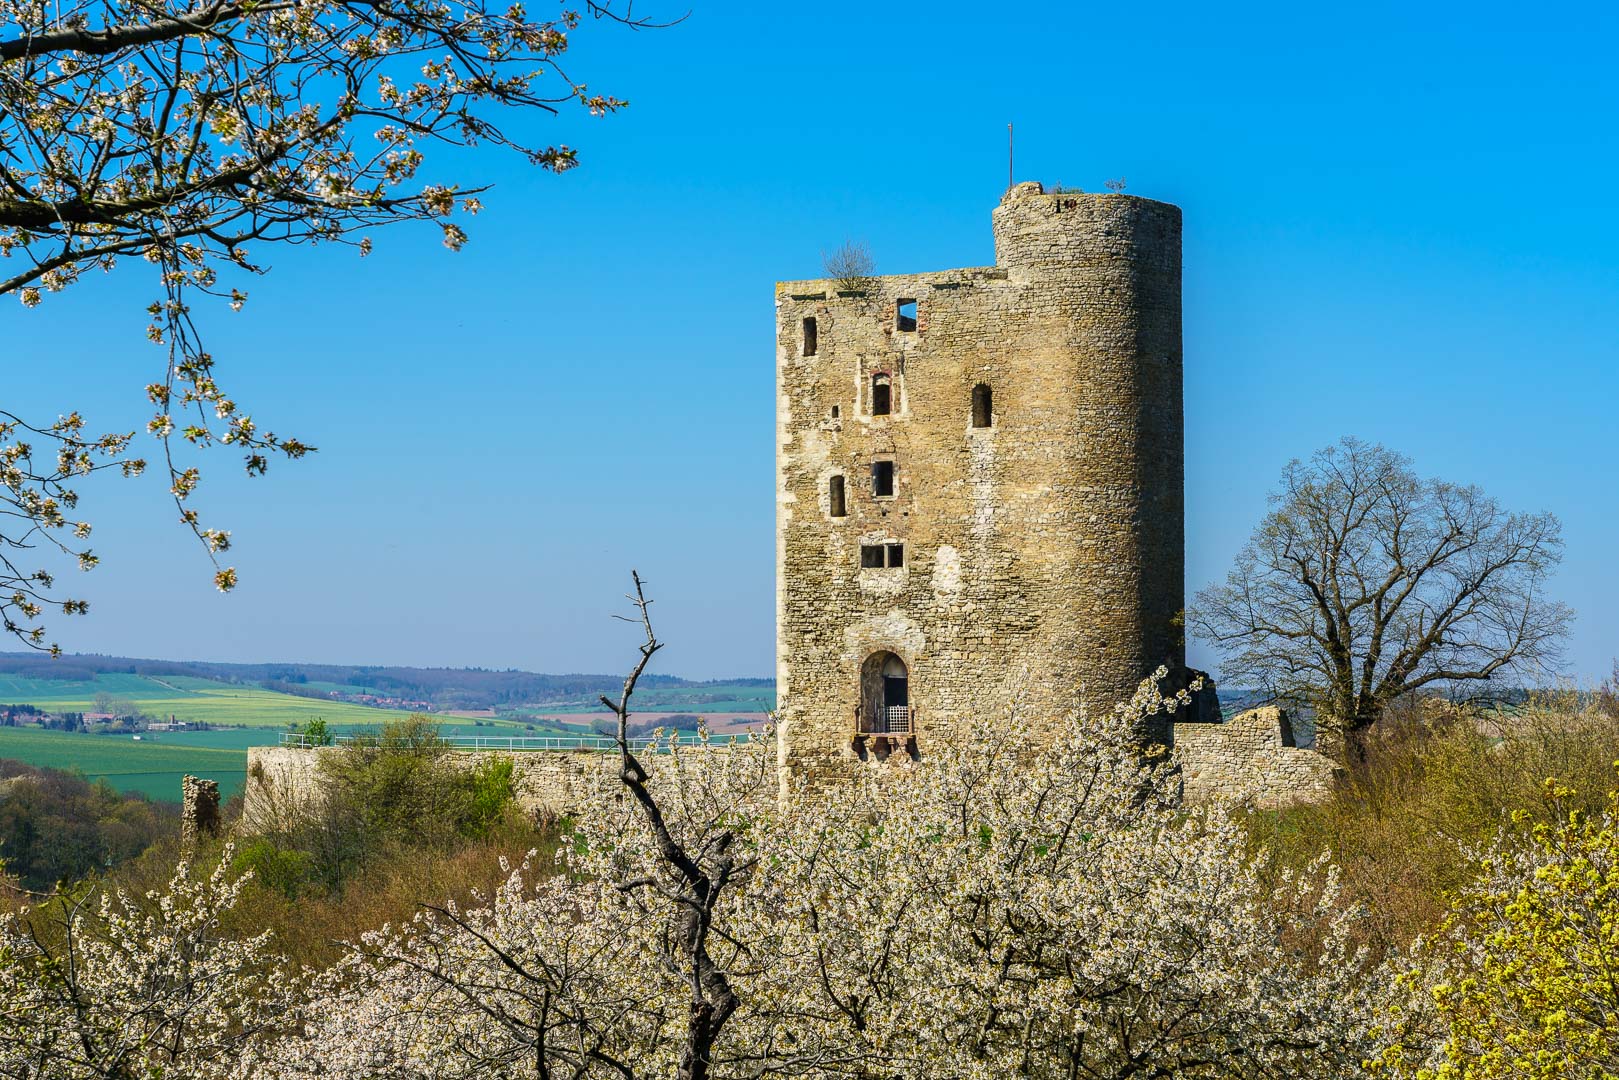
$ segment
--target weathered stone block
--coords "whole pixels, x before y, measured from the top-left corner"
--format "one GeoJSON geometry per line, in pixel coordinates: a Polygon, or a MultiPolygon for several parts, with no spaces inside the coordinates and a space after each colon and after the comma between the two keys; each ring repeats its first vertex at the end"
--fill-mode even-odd
{"type": "Polygon", "coordinates": [[[1193,803],[1219,797],[1246,801],[1260,808],[1273,808],[1301,801],[1317,801],[1327,794],[1340,771],[1334,761],[1314,750],[1296,747],[1288,714],[1274,706],[1246,711],[1222,723],[1181,722],[1173,724],[1173,754],[1180,767],[1186,800],[1193,803]]]}

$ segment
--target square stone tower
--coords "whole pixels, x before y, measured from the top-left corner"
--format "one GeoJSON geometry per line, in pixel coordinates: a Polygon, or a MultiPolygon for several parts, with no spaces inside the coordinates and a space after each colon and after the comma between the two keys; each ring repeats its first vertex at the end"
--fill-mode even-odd
{"type": "Polygon", "coordinates": [[[1108,710],[1159,664],[1183,665],[1183,443],[1180,210],[1172,205],[1116,194],[1044,193],[1039,183],[1010,188],[993,214],[996,266],[849,281],[787,281],[777,284],[777,647],[782,765],[790,773],[831,776],[896,753],[916,757],[981,725],[1042,728],[1081,705],[1108,710]]]}

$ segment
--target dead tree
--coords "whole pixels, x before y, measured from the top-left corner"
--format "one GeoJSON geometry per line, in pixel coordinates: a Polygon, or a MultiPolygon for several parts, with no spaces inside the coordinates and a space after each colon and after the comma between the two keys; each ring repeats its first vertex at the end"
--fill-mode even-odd
{"type": "Polygon", "coordinates": [[[689,989],[687,1032],[676,1070],[677,1080],[705,1080],[710,1074],[713,1047],[740,1003],[726,971],[715,959],[710,950],[717,906],[724,892],[751,872],[754,860],[739,854],[735,833],[725,828],[706,830],[695,848],[677,839],[648,783],[650,774],[630,747],[628,732],[631,697],[651,658],[662,646],[654,633],[641,577],[633,570],[634,593],[627,595],[637,614],[621,619],[639,623],[645,633],[639,660],[626,678],[617,703],[603,694],[600,699],[617,717],[617,746],[620,759],[620,778],[646,819],[660,863],[669,873],[644,876],[623,882],[619,887],[627,893],[653,890],[675,906],[674,933],[668,937],[667,961],[689,989]]]}

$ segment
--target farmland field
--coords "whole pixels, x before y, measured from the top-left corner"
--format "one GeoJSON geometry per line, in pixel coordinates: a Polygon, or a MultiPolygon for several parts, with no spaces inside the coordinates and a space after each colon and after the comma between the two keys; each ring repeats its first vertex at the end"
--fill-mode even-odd
{"type": "MultiPolygon", "coordinates": [[[[0,704],[31,704],[52,712],[95,712],[97,694],[106,694],[151,717],[228,726],[221,730],[144,733],[142,738],[0,727],[0,756],[39,766],[79,770],[92,779],[103,777],[121,791],[139,791],[164,801],[178,801],[182,776],[188,773],[219,781],[226,798],[240,791],[245,783],[247,747],[275,744],[288,726],[323,718],[335,735],[403,719],[405,712],[281,693],[250,684],[173,674],[149,675],[103,671],[89,679],[52,679],[0,672],[0,704]]],[[[656,687],[636,696],[644,719],[678,713],[713,716],[716,731],[731,730],[721,714],[752,714],[751,719],[775,706],[773,686],[716,683],[682,687],[656,687]]],[[[584,732],[611,715],[585,695],[569,700],[530,706],[473,725],[469,720],[438,715],[444,736],[584,732]]],[[[312,689],[352,692],[364,689],[359,684],[309,683],[312,689]]]]}
{"type": "MultiPolygon", "coordinates": [[[[685,687],[652,687],[637,691],[635,698],[637,710],[666,713],[686,713],[705,716],[734,713],[762,713],[772,711],[776,708],[776,694],[774,686],[717,683],[685,687]]],[[[600,703],[593,700],[527,706],[519,711],[538,714],[597,713],[608,715],[600,703]]]]}
{"type": "Polygon", "coordinates": [[[54,711],[94,712],[96,695],[103,692],[128,701],[140,711],[157,718],[174,717],[181,721],[280,728],[322,717],[330,724],[377,724],[400,717],[400,713],[342,702],[321,700],[280,693],[256,687],[187,676],[151,676],[104,672],[92,680],[64,680],[31,678],[0,674],[0,703],[30,704],[54,711]]]}
{"type": "MultiPolygon", "coordinates": [[[[218,781],[226,799],[242,789],[246,772],[246,749],[150,740],[135,741],[129,736],[97,735],[0,726],[0,757],[17,759],[36,766],[80,771],[90,779],[105,778],[120,791],[141,791],[156,799],[179,802],[181,779],[187,773],[218,781]]],[[[259,732],[261,736],[275,737],[270,732],[259,732]]]]}
{"type": "MultiPolygon", "coordinates": [[[[80,771],[92,780],[104,776],[118,791],[141,791],[155,799],[179,801],[182,777],[187,773],[218,781],[225,799],[241,791],[245,783],[247,749],[252,746],[277,745],[282,731],[265,726],[203,731],[144,733],[139,741],[129,735],[70,733],[26,727],[0,727],[0,758],[12,758],[36,766],[80,771]]],[[[443,737],[551,734],[567,730],[555,724],[536,723],[532,733],[518,726],[487,722],[483,725],[444,723],[438,729],[443,737]]],[[[376,729],[375,721],[362,725],[333,726],[337,735],[376,729]]],[[[365,710],[386,719],[401,720],[405,713],[365,710]]]]}

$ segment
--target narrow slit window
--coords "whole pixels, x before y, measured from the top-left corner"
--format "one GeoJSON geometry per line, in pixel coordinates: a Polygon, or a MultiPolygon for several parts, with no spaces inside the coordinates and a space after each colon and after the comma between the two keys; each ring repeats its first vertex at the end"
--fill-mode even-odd
{"type": "Polygon", "coordinates": [[[883,545],[861,545],[861,568],[883,568],[885,549],[883,545]]]}
{"type": "Polygon", "coordinates": [[[840,415],[840,407],[834,404],[831,408],[831,419],[839,419],[840,415]]]}
{"type": "Polygon", "coordinates": [[[972,426],[976,428],[986,428],[992,425],[993,412],[992,403],[992,392],[989,385],[980,383],[973,388],[972,395],[972,426]]]}
{"type": "Polygon", "coordinates": [[[833,475],[829,482],[829,501],[830,517],[842,517],[846,515],[845,480],[842,475],[833,475]]]}
{"type": "Polygon", "coordinates": [[[904,566],[904,544],[886,544],[887,554],[887,565],[891,568],[896,568],[904,566]]]}
{"type": "Polygon", "coordinates": [[[890,376],[884,372],[873,376],[871,407],[872,415],[890,415],[892,402],[892,389],[890,376]]]}
{"type": "Polygon", "coordinates": [[[902,332],[911,332],[917,330],[918,304],[917,299],[901,298],[896,302],[896,330],[902,332]]]}
{"type": "Polygon", "coordinates": [[[817,323],[815,317],[805,317],[802,322],[802,355],[807,356],[816,355],[818,346],[817,323]]]}
{"type": "Polygon", "coordinates": [[[880,497],[894,496],[895,491],[895,463],[891,461],[877,461],[872,464],[873,495],[880,497]]]}

